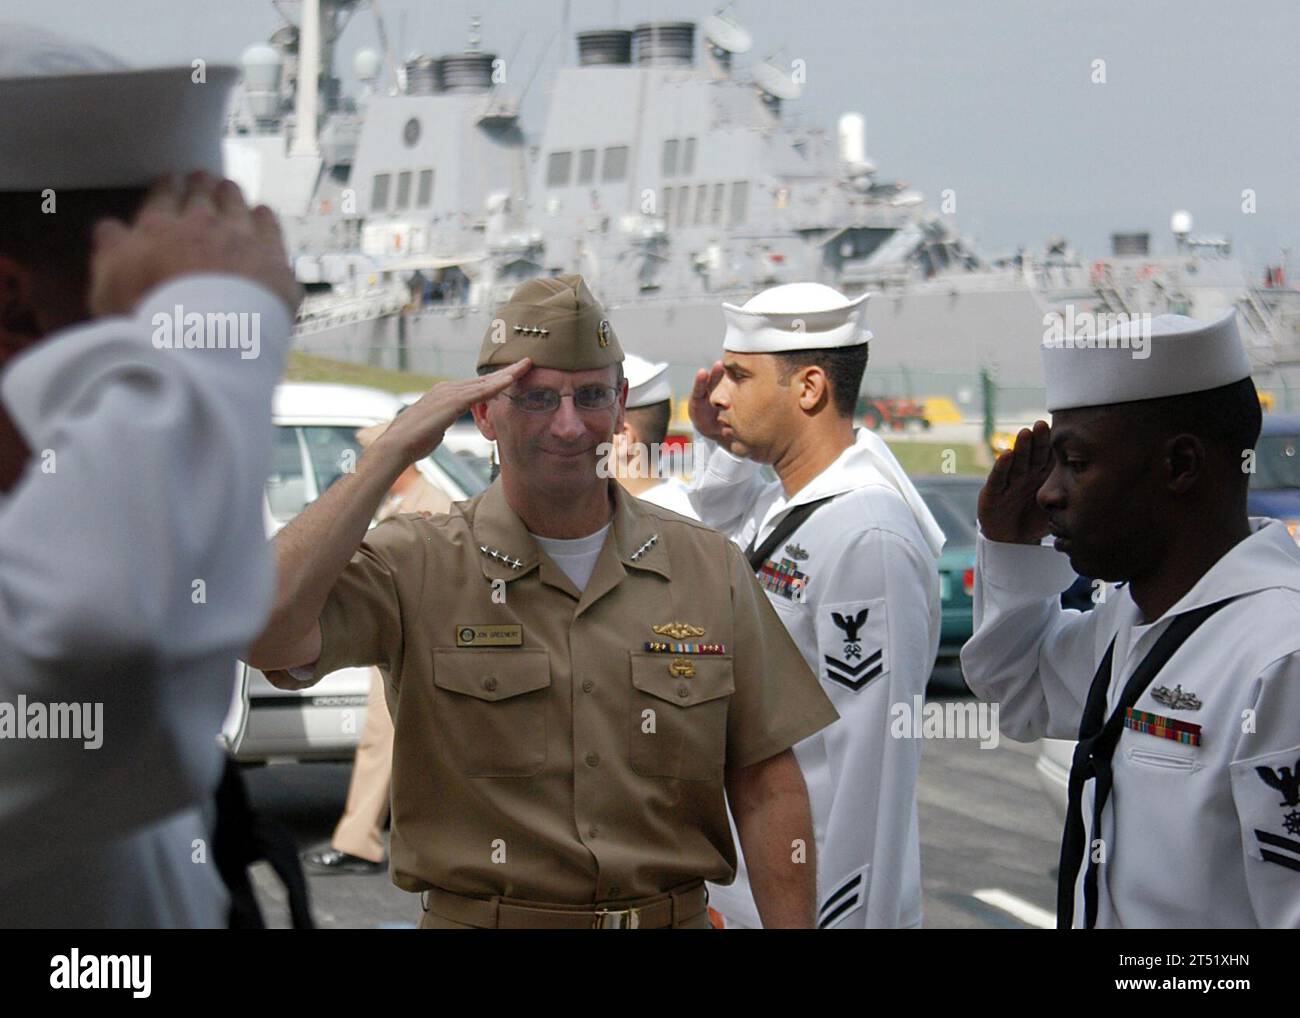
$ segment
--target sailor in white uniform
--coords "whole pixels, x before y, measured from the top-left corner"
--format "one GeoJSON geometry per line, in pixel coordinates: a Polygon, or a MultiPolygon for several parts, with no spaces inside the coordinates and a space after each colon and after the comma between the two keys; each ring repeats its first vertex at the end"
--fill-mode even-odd
{"type": "Polygon", "coordinates": [[[616,476],[625,489],[635,496],[693,519],[697,518],[690,501],[687,485],[679,474],[667,468],[681,465],[664,446],[672,416],[672,389],[667,375],[668,363],[654,363],[628,353],[624,362],[624,374],[629,386],[624,429],[613,437],[614,452],[622,469],[616,476]]]}
{"type": "Polygon", "coordinates": [[[1247,517],[1245,495],[1262,413],[1232,312],[1210,323],[1173,315],[1110,330],[1090,346],[1056,341],[1042,349],[1052,428],[1040,421],[997,460],[981,497],[975,597],[975,633],[961,654],[965,677],[977,696],[1000,703],[1001,730],[1012,739],[1078,738],[1060,866],[1059,927],[1299,927],[1300,923],[1300,553],[1282,522],[1247,517]],[[1058,596],[1077,573],[1109,581],[1097,607],[1086,614],[1061,609],[1058,596]]]}
{"type": "MultiPolygon", "coordinates": [[[[920,854],[915,797],[921,743],[889,736],[891,706],[923,696],[939,639],[940,603],[936,560],[945,537],[885,442],[865,428],[853,431],[852,418],[872,336],[861,323],[866,296],[851,300],[820,284],[792,284],[765,290],[740,308],[725,303],[724,359],[697,376],[691,404],[692,420],[708,454],[707,468],[693,480],[691,498],[701,520],[729,535],[747,552],[771,602],[842,717],[795,748],[809,792],[818,858],[819,928],[915,927],[921,924],[920,854]],[[766,463],[778,477],[768,481],[760,471],[766,463]]],[[[743,859],[732,886],[710,886],[711,904],[727,927],[760,926],[743,859]]]]}
{"type": "Polygon", "coordinates": [[[128,214],[155,177],[192,170],[220,171],[220,129],[233,69],[208,66],[206,84],[193,84],[191,67],[131,73],[100,53],[25,27],[0,23],[0,321],[0,927],[225,926],[227,903],[204,817],[223,766],[216,738],[233,696],[236,658],[263,626],[275,582],[262,522],[262,489],[270,462],[270,400],[285,359],[297,290],[270,210],[248,210],[234,185],[211,176],[186,177],[184,193],[159,186],[145,199],[149,225],[101,224],[91,268],[91,229],[100,215],[128,214]],[[180,307],[185,316],[247,312],[258,322],[256,353],[249,337],[218,350],[164,343],[180,307]]]}

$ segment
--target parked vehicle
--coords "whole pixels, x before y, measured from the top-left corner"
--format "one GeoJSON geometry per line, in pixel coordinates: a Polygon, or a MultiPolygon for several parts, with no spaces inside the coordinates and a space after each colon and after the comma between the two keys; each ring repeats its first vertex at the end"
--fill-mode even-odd
{"type": "MultiPolygon", "coordinates": [[[[274,534],[356,464],[362,449],[355,436],[358,429],[390,421],[405,404],[396,396],[377,390],[346,385],[311,383],[282,383],[273,401],[274,444],[272,470],[266,485],[265,516],[268,536],[274,534]]],[[[238,761],[248,763],[276,760],[351,760],[364,723],[370,672],[365,668],[346,668],[329,674],[308,690],[294,691],[275,689],[260,671],[239,661],[236,666],[236,693],[222,734],[238,761]]],[[[477,473],[453,452],[441,447],[415,466],[427,480],[454,501],[468,499],[487,486],[477,473]]]]}

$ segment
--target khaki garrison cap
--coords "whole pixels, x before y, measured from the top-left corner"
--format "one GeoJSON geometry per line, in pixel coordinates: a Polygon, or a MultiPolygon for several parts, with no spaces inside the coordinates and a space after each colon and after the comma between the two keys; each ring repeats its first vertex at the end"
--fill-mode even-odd
{"type": "Polygon", "coordinates": [[[620,363],[624,360],[624,353],[602,306],[595,298],[579,275],[530,279],[520,285],[505,304],[496,310],[485,335],[478,359],[478,368],[500,368],[529,356],[535,366],[567,371],[585,371],[620,363]]]}

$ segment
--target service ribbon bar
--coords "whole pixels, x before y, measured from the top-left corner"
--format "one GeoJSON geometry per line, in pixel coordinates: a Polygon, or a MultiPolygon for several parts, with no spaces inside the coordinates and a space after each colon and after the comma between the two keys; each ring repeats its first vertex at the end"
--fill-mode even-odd
{"type": "Polygon", "coordinates": [[[689,643],[675,643],[656,641],[647,641],[644,645],[646,651],[656,653],[688,654],[705,655],[721,655],[726,653],[726,648],[724,644],[689,643]]]}
{"type": "Polygon", "coordinates": [[[1201,726],[1133,708],[1127,708],[1125,718],[1125,728],[1192,746],[1199,746],[1201,742],[1201,726]]]}

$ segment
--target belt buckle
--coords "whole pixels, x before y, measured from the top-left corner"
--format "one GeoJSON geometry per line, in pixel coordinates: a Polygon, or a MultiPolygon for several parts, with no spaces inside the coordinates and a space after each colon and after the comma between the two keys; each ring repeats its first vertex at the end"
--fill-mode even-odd
{"type": "Polygon", "coordinates": [[[637,929],[640,925],[639,914],[640,908],[630,908],[621,910],[615,910],[599,909],[595,911],[592,927],[594,929],[637,929]]]}

